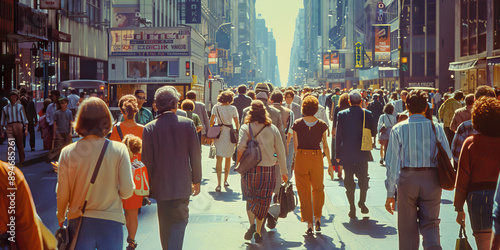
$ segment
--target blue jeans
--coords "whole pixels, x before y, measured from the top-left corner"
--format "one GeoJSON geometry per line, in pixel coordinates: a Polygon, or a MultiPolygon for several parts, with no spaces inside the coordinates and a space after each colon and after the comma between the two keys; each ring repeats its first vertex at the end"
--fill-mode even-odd
{"type": "MultiPolygon", "coordinates": [[[[122,228],[123,224],[115,221],[93,218],[83,217],[81,226],[75,248],[75,250],[88,250],[92,249],[113,250],[123,250],[123,230],[122,228]]],[[[70,236],[74,234],[78,226],[78,219],[71,219],[69,222],[69,226],[70,236]]]]}
{"type": "Polygon", "coordinates": [[[494,200],[494,196],[495,190],[484,190],[480,191],[472,191],[468,193],[467,198],[467,202],[469,215],[473,232],[479,231],[490,230],[492,229],[492,212],[494,200]]]}

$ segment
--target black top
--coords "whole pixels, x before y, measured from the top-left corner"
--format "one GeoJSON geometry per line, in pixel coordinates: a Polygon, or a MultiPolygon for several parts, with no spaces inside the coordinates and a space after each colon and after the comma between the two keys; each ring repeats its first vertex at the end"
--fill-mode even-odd
{"type": "Polygon", "coordinates": [[[306,124],[302,117],[301,119],[296,120],[292,128],[297,134],[298,142],[298,149],[315,150],[321,150],[320,145],[324,132],[328,129],[328,125],[319,119],[314,126],[310,127],[306,124]]]}

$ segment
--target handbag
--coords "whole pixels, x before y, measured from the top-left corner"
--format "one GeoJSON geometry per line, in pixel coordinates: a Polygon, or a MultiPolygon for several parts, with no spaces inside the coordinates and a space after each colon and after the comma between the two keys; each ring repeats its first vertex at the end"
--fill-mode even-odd
{"type": "Polygon", "coordinates": [[[436,138],[436,146],[438,151],[437,155],[438,169],[438,174],[440,185],[442,189],[451,191],[455,188],[456,174],[455,170],[453,167],[447,153],[444,149],[442,145],[437,138],[435,126],[433,122],[431,122],[433,131],[436,138]]]}
{"type": "Polygon", "coordinates": [[[238,130],[233,128],[232,126],[224,125],[225,126],[229,127],[230,129],[229,134],[230,132],[230,139],[231,143],[235,144],[238,143],[238,130]]]}
{"type": "Polygon", "coordinates": [[[78,219],[77,217],[78,222],[78,226],[74,236],[69,236],[69,229],[65,226],[61,227],[56,231],[55,236],[57,240],[57,249],[62,250],[74,249],[78,240],[78,237],[82,222],[82,218],[86,208],[87,202],[99,170],[104,157],[105,152],[110,141],[106,139],[100,154],[95,168],[92,175],[89,188],[88,188],[85,200],[82,209],[82,214],[78,219]]]}
{"type": "Polygon", "coordinates": [[[298,203],[297,197],[294,192],[292,183],[289,180],[288,182],[282,183],[278,194],[278,201],[280,204],[280,210],[279,217],[282,218],[286,218],[288,213],[294,211],[298,203]]]}
{"type": "Polygon", "coordinates": [[[363,117],[362,136],[361,151],[370,151],[373,149],[372,138],[371,130],[367,128],[365,128],[365,118],[366,114],[364,108],[363,111],[363,117]]]}
{"type": "Polygon", "coordinates": [[[216,148],[213,142],[210,146],[209,157],[211,159],[215,159],[216,155],[216,148]]]}
{"type": "Polygon", "coordinates": [[[468,241],[466,233],[464,226],[461,225],[460,228],[459,233],[459,237],[456,241],[456,243],[455,250],[472,250],[472,248],[468,241]]]}
{"type": "Polygon", "coordinates": [[[140,165],[140,167],[134,169],[134,183],[136,187],[134,191],[135,194],[139,196],[148,196],[150,192],[147,170],[146,166],[143,163],[138,161],[138,165],[140,165]]]}
{"type": "MultiPolygon", "coordinates": [[[[209,127],[206,134],[206,137],[212,139],[219,139],[222,129],[222,125],[216,125],[209,127]]],[[[217,113],[217,117],[218,115],[218,109],[216,109],[217,113]]],[[[217,119],[220,120],[220,118],[217,119]]],[[[221,122],[222,124],[222,121],[221,122]]]]}

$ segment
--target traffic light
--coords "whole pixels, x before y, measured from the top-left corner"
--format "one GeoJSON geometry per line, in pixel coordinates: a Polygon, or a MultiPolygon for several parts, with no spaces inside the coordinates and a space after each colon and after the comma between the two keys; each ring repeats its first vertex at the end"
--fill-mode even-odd
{"type": "Polygon", "coordinates": [[[186,76],[190,76],[190,61],[186,61],[185,65],[186,67],[186,76]]]}
{"type": "Polygon", "coordinates": [[[408,69],[408,58],[406,57],[402,57],[401,60],[401,70],[403,71],[407,71],[408,69]]]}

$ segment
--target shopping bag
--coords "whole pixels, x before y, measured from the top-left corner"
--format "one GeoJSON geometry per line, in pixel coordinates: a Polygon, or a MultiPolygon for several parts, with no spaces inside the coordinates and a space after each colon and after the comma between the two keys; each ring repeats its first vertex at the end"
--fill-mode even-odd
{"type": "Polygon", "coordinates": [[[456,245],[455,250],[472,250],[472,248],[470,244],[468,243],[467,236],[465,230],[466,229],[462,226],[461,225],[459,233],[459,237],[456,241],[456,245]]]}

